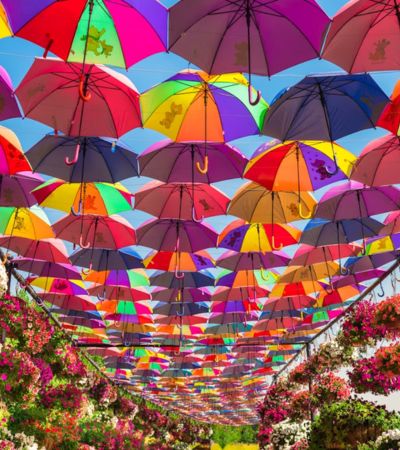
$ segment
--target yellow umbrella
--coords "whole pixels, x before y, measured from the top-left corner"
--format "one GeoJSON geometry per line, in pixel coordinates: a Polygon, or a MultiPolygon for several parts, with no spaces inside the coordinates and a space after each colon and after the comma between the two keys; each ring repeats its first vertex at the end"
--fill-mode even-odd
{"type": "Polygon", "coordinates": [[[6,12],[1,2],[0,4],[0,38],[3,38],[8,37],[13,35],[8,19],[6,12]]]}
{"type": "Polygon", "coordinates": [[[284,272],[279,278],[279,283],[292,283],[306,281],[321,280],[326,278],[330,279],[339,272],[340,268],[339,263],[333,262],[325,262],[299,267],[291,267],[287,268],[284,272]]]}
{"type": "Polygon", "coordinates": [[[0,234],[10,236],[14,236],[26,238],[34,240],[38,240],[50,238],[55,238],[54,233],[46,214],[39,207],[34,206],[31,208],[0,207],[0,234]]]}

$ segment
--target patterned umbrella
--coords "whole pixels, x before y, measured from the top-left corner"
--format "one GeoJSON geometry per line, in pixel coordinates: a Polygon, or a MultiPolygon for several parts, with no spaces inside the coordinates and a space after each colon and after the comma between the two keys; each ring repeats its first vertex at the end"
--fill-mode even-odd
{"type": "Polygon", "coordinates": [[[0,125],[0,174],[5,175],[10,175],[18,173],[18,172],[31,171],[31,167],[24,154],[20,141],[14,132],[0,125]]]}

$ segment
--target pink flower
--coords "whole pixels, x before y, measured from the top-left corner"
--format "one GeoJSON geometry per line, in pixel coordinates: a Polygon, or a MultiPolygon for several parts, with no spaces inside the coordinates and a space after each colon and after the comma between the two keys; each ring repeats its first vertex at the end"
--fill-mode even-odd
{"type": "Polygon", "coordinates": [[[0,378],[2,381],[6,381],[8,377],[7,374],[4,373],[0,375],[0,378]]]}

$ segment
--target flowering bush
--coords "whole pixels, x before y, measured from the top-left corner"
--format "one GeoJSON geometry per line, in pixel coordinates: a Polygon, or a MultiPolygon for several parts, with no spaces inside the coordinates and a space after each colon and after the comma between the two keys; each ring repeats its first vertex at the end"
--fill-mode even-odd
{"type": "Polygon", "coordinates": [[[376,353],[375,353],[377,369],[386,374],[390,377],[395,377],[400,375],[400,344],[394,344],[389,346],[378,349],[376,353]]]}
{"type": "Polygon", "coordinates": [[[396,390],[400,390],[400,377],[389,377],[379,369],[376,357],[371,357],[358,360],[353,365],[352,371],[348,372],[351,387],[358,393],[362,393],[371,392],[375,394],[387,395],[396,390]]]}
{"type": "Polygon", "coordinates": [[[63,384],[56,387],[49,388],[41,392],[41,401],[44,406],[48,408],[58,408],[63,410],[67,410],[71,412],[76,412],[82,408],[84,404],[87,400],[82,391],[78,388],[71,384],[63,384]]]}
{"type": "Polygon", "coordinates": [[[52,360],[52,364],[53,371],[61,377],[76,378],[78,379],[87,377],[88,373],[86,367],[82,362],[76,349],[70,345],[64,345],[63,347],[55,350],[56,359],[52,360]]]}
{"type": "Polygon", "coordinates": [[[310,380],[312,376],[312,371],[311,373],[308,361],[304,361],[292,369],[289,374],[289,378],[290,382],[301,384],[307,384],[310,380]]]}
{"type": "Polygon", "coordinates": [[[349,398],[350,394],[350,390],[346,380],[336,375],[331,372],[323,375],[318,376],[313,383],[312,388],[312,396],[311,400],[315,407],[319,407],[321,405],[325,403],[331,403],[349,398]]]}
{"type": "Polygon", "coordinates": [[[289,416],[291,419],[296,421],[309,419],[312,410],[313,412],[315,409],[312,402],[312,399],[308,390],[300,391],[293,394],[291,400],[289,410],[289,416]]]}
{"type": "Polygon", "coordinates": [[[310,358],[307,364],[308,369],[311,374],[317,374],[322,372],[335,370],[353,361],[354,348],[350,346],[343,348],[335,339],[333,341],[321,344],[310,358]]]}
{"type": "Polygon", "coordinates": [[[293,445],[291,446],[290,450],[307,450],[309,449],[309,445],[308,438],[302,438],[293,445]]]}
{"type": "Polygon", "coordinates": [[[138,407],[131,399],[121,396],[119,396],[113,406],[114,407],[114,411],[117,415],[121,415],[123,417],[128,417],[133,418],[137,412],[138,411],[138,407]]]}
{"type": "Polygon", "coordinates": [[[400,429],[396,429],[394,430],[390,430],[385,432],[380,436],[378,438],[375,442],[375,446],[377,450],[392,450],[398,448],[400,448],[400,429]]]}
{"type": "Polygon", "coordinates": [[[95,381],[88,391],[89,396],[95,400],[100,404],[104,406],[107,406],[113,403],[117,400],[118,393],[116,388],[109,383],[108,381],[103,378],[96,378],[95,381]]]}
{"type": "Polygon", "coordinates": [[[385,326],[390,329],[400,329],[400,295],[395,295],[395,296],[388,298],[377,305],[374,319],[374,323],[377,327],[381,326],[385,326]]]}
{"type": "Polygon", "coordinates": [[[307,438],[309,432],[310,426],[310,422],[306,421],[299,423],[294,423],[286,420],[277,424],[272,427],[273,429],[270,440],[272,445],[277,449],[282,450],[289,450],[299,441],[307,438]]]}

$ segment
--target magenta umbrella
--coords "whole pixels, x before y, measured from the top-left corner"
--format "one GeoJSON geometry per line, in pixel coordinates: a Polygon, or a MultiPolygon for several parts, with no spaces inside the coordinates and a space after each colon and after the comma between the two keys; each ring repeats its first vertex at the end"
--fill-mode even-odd
{"type": "Polygon", "coordinates": [[[0,175],[0,206],[11,206],[28,208],[38,203],[35,196],[31,194],[31,191],[39,186],[44,182],[40,175],[32,174],[28,172],[22,172],[12,175],[0,175]]]}
{"type": "Polygon", "coordinates": [[[70,279],[81,279],[81,275],[75,267],[70,264],[65,264],[55,263],[44,260],[40,260],[28,258],[21,258],[23,257],[13,259],[13,263],[17,269],[23,271],[35,274],[41,277],[50,277],[70,279]]]}
{"type": "Polygon", "coordinates": [[[310,296],[304,295],[294,295],[296,296],[285,297],[270,299],[265,303],[263,307],[263,311],[267,311],[271,312],[276,311],[288,311],[295,310],[312,307],[316,303],[316,299],[310,296]]]}
{"type": "Polygon", "coordinates": [[[197,302],[207,302],[211,300],[211,294],[208,289],[204,287],[200,288],[183,288],[179,289],[175,288],[160,288],[160,287],[153,290],[151,295],[153,300],[157,301],[168,302],[176,302],[176,301],[188,303],[197,302]]]}
{"type": "Polygon", "coordinates": [[[11,79],[9,75],[5,69],[0,66],[0,120],[4,120],[19,117],[21,116],[21,114],[15,97],[11,79]]]}
{"type": "Polygon", "coordinates": [[[137,301],[138,300],[151,300],[151,295],[145,288],[139,287],[135,288],[131,288],[123,286],[115,285],[94,285],[88,289],[88,293],[92,295],[102,299],[106,298],[109,299],[137,301]]]}
{"type": "Polygon", "coordinates": [[[397,210],[400,208],[400,190],[393,186],[375,187],[367,187],[360,183],[353,181],[349,181],[332,188],[322,196],[314,212],[314,217],[324,218],[336,221],[347,219],[352,219],[371,216],[397,210]]]}
{"type": "Polygon", "coordinates": [[[60,308],[68,310],[68,309],[78,311],[96,311],[96,303],[92,300],[90,296],[84,295],[68,295],[52,293],[41,293],[37,295],[39,295],[42,300],[60,308]]]}
{"type": "Polygon", "coordinates": [[[355,163],[350,178],[370,186],[382,186],[400,183],[400,137],[389,134],[372,141],[365,148],[355,163]]]}
{"type": "Polygon", "coordinates": [[[83,248],[99,248],[115,250],[137,244],[136,243],[135,231],[127,220],[118,215],[106,216],[85,215],[79,216],[69,215],[52,224],[56,237],[73,243],[79,245],[83,248]]]}
{"type": "Polygon", "coordinates": [[[219,257],[216,262],[217,266],[233,271],[263,269],[268,269],[287,266],[290,260],[289,256],[282,251],[268,252],[264,253],[258,252],[246,252],[240,253],[229,250],[219,257]]]}
{"type": "Polygon", "coordinates": [[[269,295],[269,291],[263,287],[257,286],[250,286],[233,288],[221,286],[216,289],[212,297],[212,301],[246,300],[253,300],[259,298],[267,297],[269,295]]]}
{"type": "MultiPolygon", "coordinates": [[[[37,58],[16,90],[17,95],[26,116],[43,123],[70,136],[104,136],[117,138],[129,131],[141,125],[139,94],[131,81],[125,76],[104,66],[96,65],[85,65],[74,63],[66,63],[60,60],[51,58],[45,59],[37,58]]],[[[78,143],[73,162],[78,161],[80,147],[78,143]]]]}
{"type": "Polygon", "coordinates": [[[226,143],[207,143],[207,154],[209,161],[209,169],[205,174],[195,169],[197,164],[202,164],[204,159],[204,142],[199,143],[193,142],[174,142],[170,140],[163,140],[153,145],[143,152],[138,158],[141,170],[141,175],[157,179],[169,183],[173,183],[177,182],[186,183],[192,182],[197,183],[205,183],[209,184],[235,178],[241,178],[248,161],[246,157],[236,148],[226,143]]]}
{"type": "Polygon", "coordinates": [[[199,223],[192,221],[185,221],[169,219],[151,219],[136,229],[137,237],[137,244],[158,250],[187,252],[191,253],[211,247],[216,247],[218,235],[217,232],[208,225],[204,223],[199,223]]]}

